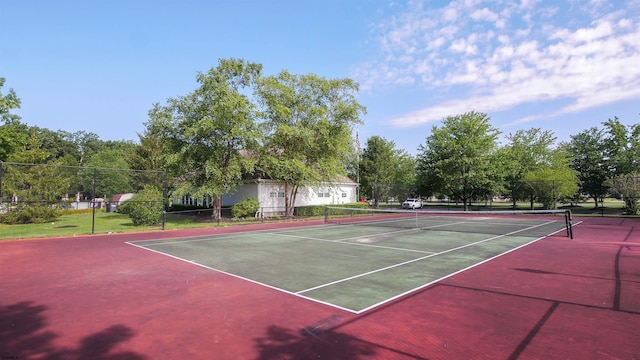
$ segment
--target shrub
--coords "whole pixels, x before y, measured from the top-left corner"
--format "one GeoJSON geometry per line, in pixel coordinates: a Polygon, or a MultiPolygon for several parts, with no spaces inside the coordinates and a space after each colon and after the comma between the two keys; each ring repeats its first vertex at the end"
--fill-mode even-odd
{"type": "Polygon", "coordinates": [[[327,206],[337,207],[358,208],[367,208],[369,207],[367,203],[357,202],[359,203],[353,203],[330,205],[313,205],[297,207],[296,210],[296,214],[299,216],[323,216],[327,206]]]}
{"type": "Polygon", "coordinates": [[[232,216],[234,219],[239,218],[253,217],[258,209],[259,207],[259,203],[258,199],[252,198],[245,198],[240,202],[232,206],[232,216]]]}
{"type": "Polygon", "coordinates": [[[10,210],[5,214],[0,214],[0,222],[7,224],[35,224],[55,221],[58,217],[59,211],[54,208],[47,205],[43,205],[39,204],[33,205],[18,204],[16,207],[10,210]]]}
{"type": "Polygon", "coordinates": [[[133,202],[133,198],[123,202],[116,207],[115,211],[118,213],[129,215],[131,211],[133,202]]]}
{"type": "Polygon", "coordinates": [[[129,200],[118,206],[117,211],[126,214],[128,214],[135,226],[159,224],[162,218],[163,204],[163,196],[161,191],[154,187],[149,186],[145,188],[129,200]]]}

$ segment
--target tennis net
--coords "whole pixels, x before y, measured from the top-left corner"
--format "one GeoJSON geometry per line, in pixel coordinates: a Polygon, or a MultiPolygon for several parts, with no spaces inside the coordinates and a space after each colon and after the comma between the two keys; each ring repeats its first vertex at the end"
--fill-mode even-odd
{"type": "Polygon", "coordinates": [[[475,233],[482,234],[523,236],[539,238],[564,231],[568,237],[573,238],[571,212],[567,210],[515,210],[493,211],[444,211],[422,210],[392,210],[336,207],[329,206],[325,207],[325,223],[332,224],[355,225],[377,227],[386,227],[440,231],[475,233]]]}

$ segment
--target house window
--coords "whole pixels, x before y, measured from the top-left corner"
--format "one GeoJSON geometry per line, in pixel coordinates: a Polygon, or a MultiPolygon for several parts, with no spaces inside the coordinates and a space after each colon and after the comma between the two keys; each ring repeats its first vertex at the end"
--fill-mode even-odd
{"type": "Polygon", "coordinates": [[[285,197],[285,193],[283,192],[277,192],[273,191],[275,192],[270,192],[270,197],[273,198],[283,198],[285,197]]]}
{"type": "Polygon", "coordinates": [[[330,197],[330,193],[326,192],[324,195],[324,197],[329,198],[330,197]]]}
{"type": "Polygon", "coordinates": [[[341,196],[343,197],[341,198],[346,198],[347,197],[347,193],[346,192],[342,192],[341,196]]]}

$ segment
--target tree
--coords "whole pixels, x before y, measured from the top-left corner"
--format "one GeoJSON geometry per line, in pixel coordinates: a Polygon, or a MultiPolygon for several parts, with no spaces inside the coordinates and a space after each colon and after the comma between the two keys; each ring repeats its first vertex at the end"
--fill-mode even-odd
{"type": "MultiPolygon", "coordinates": [[[[3,123],[8,124],[16,122],[19,122],[20,118],[18,115],[10,113],[14,109],[19,109],[21,101],[20,100],[13,89],[9,89],[8,94],[4,95],[0,92],[0,119],[3,123]]],[[[0,76],[0,89],[4,86],[6,79],[0,76]]]]}
{"type": "Polygon", "coordinates": [[[96,134],[91,132],[79,131],[72,133],[63,131],[59,131],[63,139],[75,145],[77,153],[77,161],[80,166],[84,166],[91,157],[100,150],[104,148],[104,142],[100,140],[99,136],[96,134]]]}
{"type": "Polygon", "coordinates": [[[389,196],[396,176],[397,162],[394,155],[396,151],[394,142],[390,141],[378,136],[372,136],[367,140],[360,163],[360,174],[361,188],[364,195],[371,198],[374,202],[374,207],[378,207],[379,201],[389,196]]]}
{"type": "Polygon", "coordinates": [[[552,151],[545,164],[530,172],[525,175],[524,181],[530,188],[534,197],[542,204],[544,209],[554,209],[556,206],[556,199],[571,198],[577,193],[579,189],[577,177],[577,172],[571,168],[571,158],[565,148],[560,147],[552,151]]]}
{"type": "Polygon", "coordinates": [[[530,199],[532,209],[535,196],[532,187],[525,182],[525,179],[528,175],[531,181],[531,174],[539,171],[542,175],[542,170],[549,165],[553,150],[553,145],[556,139],[552,132],[548,130],[544,131],[539,128],[534,128],[526,130],[520,130],[513,134],[507,135],[508,144],[500,149],[499,153],[497,166],[501,169],[505,182],[504,186],[510,197],[515,209],[517,200],[530,199]]]}
{"type": "Polygon", "coordinates": [[[405,151],[400,149],[396,149],[394,156],[397,164],[395,169],[393,182],[395,186],[392,190],[392,196],[401,201],[409,197],[416,196],[418,195],[416,184],[417,179],[416,172],[417,166],[416,159],[405,151]]]}
{"type": "MultiPolygon", "coordinates": [[[[19,115],[12,114],[12,110],[20,108],[20,101],[13,89],[10,89],[8,94],[4,95],[0,92],[0,123],[3,123],[0,126],[0,161],[6,161],[12,153],[21,147],[26,145],[28,137],[27,126],[21,123],[19,115]]],[[[0,90],[4,87],[5,78],[0,77],[0,90]]]]}
{"type": "Polygon", "coordinates": [[[260,157],[259,170],[270,178],[284,182],[285,192],[285,211],[288,216],[293,214],[295,200],[300,186],[320,182],[331,182],[345,173],[344,165],[348,158],[352,136],[351,127],[361,122],[359,118],[366,109],[354,98],[359,86],[350,79],[326,79],[312,74],[306,75],[294,75],[282,70],[278,75],[266,77],[261,80],[257,95],[263,107],[265,132],[266,136],[260,157]]]}
{"type": "Polygon", "coordinates": [[[168,148],[167,143],[158,136],[156,136],[149,131],[149,129],[145,129],[143,133],[138,135],[140,142],[133,151],[127,154],[126,160],[131,169],[142,170],[146,171],[138,171],[132,174],[137,190],[141,189],[148,185],[152,185],[163,191],[165,179],[158,172],[166,170],[167,164],[167,153],[168,148]]]}
{"type": "Polygon", "coordinates": [[[247,95],[255,86],[261,75],[262,65],[235,59],[221,59],[218,66],[205,73],[198,74],[197,79],[199,86],[194,92],[182,97],[169,99],[167,106],[155,105],[150,112],[150,119],[147,125],[149,133],[165,142],[171,155],[167,157],[167,163],[174,179],[174,196],[188,195],[195,198],[212,198],[215,206],[214,216],[219,216],[222,195],[232,191],[241,183],[244,174],[253,172],[255,160],[250,154],[257,148],[261,137],[257,123],[256,106],[247,95]]]}
{"type": "Polygon", "coordinates": [[[485,114],[473,111],[460,115],[447,117],[443,122],[442,127],[434,126],[424,145],[420,145],[417,162],[421,189],[430,194],[441,193],[462,201],[465,211],[472,199],[486,196],[493,192],[496,186],[498,175],[491,162],[496,149],[496,143],[499,131],[489,124],[490,118],[485,114]]]}
{"type": "Polygon", "coordinates": [[[636,174],[640,173],[640,124],[635,124],[628,127],[622,124],[618,118],[616,117],[603,123],[606,130],[606,134],[604,142],[605,152],[605,163],[607,168],[609,180],[606,182],[614,191],[623,196],[625,203],[627,213],[635,214],[638,210],[638,197],[635,191],[635,187],[637,183],[636,174]]]}
{"type": "Polygon", "coordinates": [[[625,202],[625,213],[632,215],[637,215],[639,211],[638,202],[640,198],[640,174],[636,173],[630,173],[616,176],[607,180],[606,183],[614,192],[622,196],[625,202]]]}
{"type": "Polygon", "coordinates": [[[78,150],[75,144],[67,139],[67,133],[60,131],[55,132],[45,128],[41,128],[36,126],[28,127],[28,133],[33,136],[36,136],[39,140],[40,148],[49,154],[47,159],[44,160],[47,161],[54,159],[64,159],[64,164],[77,167],[79,155],[78,150]]]}
{"type": "Polygon", "coordinates": [[[606,136],[604,141],[608,170],[610,173],[610,177],[636,172],[640,172],[640,124],[635,124],[628,127],[621,123],[617,116],[603,123],[606,130],[606,136]]]}
{"type": "Polygon", "coordinates": [[[562,146],[566,146],[572,160],[571,167],[578,172],[578,178],[580,182],[580,187],[581,193],[587,195],[593,199],[595,203],[595,208],[598,208],[598,199],[605,195],[606,188],[605,184],[607,177],[607,165],[605,160],[606,152],[604,134],[602,130],[595,127],[594,127],[571,136],[571,142],[562,146]]]}
{"type": "Polygon", "coordinates": [[[9,160],[15,164],[2,165],[2,186],[1,193],[10,194],[14,203],[6,214],[0,218],[0,221],[10,223],[39,223],[52,221],[56,219],[64,199],[68,193],[70,185],[75,173],[71,173],[55,165],[64,165],[61,159],[52,159],[51,154],[42,148],[41,142],[35,133],[32,133],[24,149],[10,154],[9,160]]]}
{"type": "Polygon", "coordinates": [[[116,194],[131,192],[133,188],[131,181],[131,173],[128,169],[128,165],[125,159],[125,150],[109,149],[98,151],[86,164],[87,169],[83,170],[83,188],[86,196],[90,198],[93,194],[94,181],[95,179],[95,196],[99,197],[104,196],[108,198],[116,194]]]}
{"type": "Polygon", "coordinates": [[[132,169],[145,170],[152,170],[156,171],[164,169],[166,166],[167,161],[166,157],[167,143],[165,142],[159,137],[151,133],[150,129],[146,128],[143,133],[138,135],[140,143],[135,147],[134,151],[128,154],[127,155],[126,159],[132,169]]]}

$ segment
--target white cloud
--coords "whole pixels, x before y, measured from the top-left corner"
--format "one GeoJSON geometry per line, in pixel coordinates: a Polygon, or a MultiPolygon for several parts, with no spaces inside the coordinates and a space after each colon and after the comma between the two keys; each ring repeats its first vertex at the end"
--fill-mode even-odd
{"type": "Polygon", "coordinates": [[[485,7],[481,9],[473,11],[470,16],[473,19],[477,21],[483,20],[484,21],[494,22],[499,19],[498,18],[498,14],[492,11],[485,7]]]}
{"type": "Polygon", "coordinates": [[[389,31],[381,36],[383,47],[387,53],[386,59],[363,68],[359,75],[365,78],[362,88],[371,90],[380,85],[401,84],[412,84],[445,99],[442,95],[457,85],[450,98],[392,120],[392,124],[403,127],[438,121],[444,117],[472,110],[491,112],[506,110],[523,104],[562,99],[565,105],[558,108],[547,108],[517,121],[523,122],[575,112],[623,100],[640,99],[640,4],[631,0],[614,7],[608,2],[595,1],[591,4],[584,3],[571,10],[584,9],[580,14],[573,13],[568,17],[568,8],[561,9],[559,3],[524,0],[518,4],[474,1],[454,1],[441,9],[428,8],[416,13],[415,7],[411,9],[411,14],[397,17],[402,20],[389,27],[389,31]],[[589,10],[589,5],[610,11],[596,15],[589,10]],[[430,25],[417,26],[415,22],[430,25]]]}

